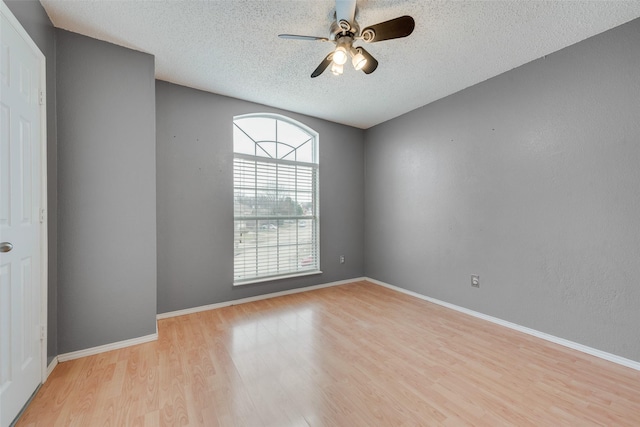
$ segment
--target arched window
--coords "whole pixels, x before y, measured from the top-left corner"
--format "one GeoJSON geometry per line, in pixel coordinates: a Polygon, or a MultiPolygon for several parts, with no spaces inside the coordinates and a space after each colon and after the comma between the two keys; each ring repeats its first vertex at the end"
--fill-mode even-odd
{"type": "Polygon", "coordinates": [[[234,117],[234,284],[238,285],[292,276],[319,273],[318,168],[318,134],[311,129],[287,117],[271,114],[251,114],[234,117]]]}

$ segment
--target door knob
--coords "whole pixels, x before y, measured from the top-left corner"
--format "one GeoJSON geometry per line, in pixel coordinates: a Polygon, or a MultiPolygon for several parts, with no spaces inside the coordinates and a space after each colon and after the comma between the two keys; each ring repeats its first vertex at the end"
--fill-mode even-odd
{"type": "Polygon", "coordinates": [[[13,249],[13,245],[9,242],[4,242],[0,243],[0,252],[3,253],[9,252],[13,249]]]}

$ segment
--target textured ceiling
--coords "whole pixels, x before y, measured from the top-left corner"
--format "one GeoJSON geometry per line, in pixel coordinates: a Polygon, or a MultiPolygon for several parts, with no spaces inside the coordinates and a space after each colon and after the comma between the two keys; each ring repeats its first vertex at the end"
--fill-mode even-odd
{"type": "Polygon", "coordinates": [[[333,0],[305,0],[145,1],[81,1],[41,0],[54,26],[156,55],[156,78],[187,86],[280,108],[362,128],[367,128],[392,118],[640,16],[640,1],[485,1],[359,0],[356,18],[362,27],[404,15],[412,15],[416,22],[415,32],[407,38],[370,44],[365,47],[381,63],[376,71],[369,76],[346,65],[343,76],[334,76],[328,71],[313,80],[309,75],[331,50],[331,43],[278,39],[280,33],[328,36],[335,5],[333,0]]]}

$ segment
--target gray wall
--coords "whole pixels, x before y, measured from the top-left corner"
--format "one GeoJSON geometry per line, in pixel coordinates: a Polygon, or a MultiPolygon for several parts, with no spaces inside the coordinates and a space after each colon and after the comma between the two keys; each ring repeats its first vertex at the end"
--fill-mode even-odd
{"type": "Polygon", "coordinates": [[[44,9],[38,1],[19,1],[5,0],[5,3],[46,57],[46,82],[47,134],[47,152],[48,236],[48,317],[47,321],[48,333],[48,345],[47,352],[49,361],[58,354],[57,349],[57,232],[57,134],[56,111],[56,59],[55,30],[44,9]]]}
{"type": "Polygon", "coordinates": [[[629,358],[640,361],[640,342],[636,332],[640,319],[640,220],[640,124],[640,21],[633,22],[526,65],[364,132],[316,119],[157,81],[154,101],[153,57],[53,28],[39,1],[5,1],[47,58],[49,245],[49,356],[153,333],[155,328],[157,270],[158,313],[364,275],[629,358]],[[299,120],[320,133],[322,275],[232,288],[232,142],[232,116],[252,112],[277,112],[299,120]],[[469,287],[469,274],[481,274],[481,289],[469,287]],[[157,190],[156,183],[155,107],[157,116],[157,190]],[[344,266],[337,262],[339,254],[347,257],[344,266]],[[158,252],[156,262],[156,190],[158,252]]]}
{"type": "Polygon", "coordinates": [[[364,271],[363,252],[364,174],[363,131],[301,115],[158,81],[156,85],[157,165],[158,313],[166,312],[266,293],[363,276],[364,271]],[[233,154],[232,121],[234,116],[254,112],[280,113],[299,121],[319,132],[320,176],[320,215],[321,275],[233,287],[233,185],[232,162],[233,154]],[[346,264],[338,264],[339,255],[346,255],[346,264]]]}
{"type": "Polygon", "coordinates": [[[59,235],[58,244],[59,275],[58,292],[58,351],[64,353],[155,333],[156,295],[155,97],[154,62],[153,56],[57,29],[58,183],[59,235]]]}
{"type": "Polygon", "coordinates": [[[640,362],[640,285],[640,27],[640,19],[528,64],[368,130],[365,135],[366,176],[365,219],[366,275],[410,290],[640,362]],[[480,289],[470,288],[470,274],[480,274],[480,289]]]}

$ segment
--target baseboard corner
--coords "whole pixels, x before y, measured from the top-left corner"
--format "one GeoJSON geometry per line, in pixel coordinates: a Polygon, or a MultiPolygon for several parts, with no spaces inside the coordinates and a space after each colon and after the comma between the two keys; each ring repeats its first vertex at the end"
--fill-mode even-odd
{"type": "Polygon", "coordinates": [[[53,371],[57,365],[59,361],[58,358],[58,356],[54,356],[52,360],[47,366],[45,377],[43,383],[46,382],[46,381],[53,371]]]}
{"type": "Polygon", "coordinates": [[[58,355],[57,358],[58,362],[65,362],[83,357],[90,356],[114,350],[132,346],[149,342],[156,341],[158,338],[157,326],[156,328],[156,332],[152,334],[116,342],[94,347],[58,355]]]}

